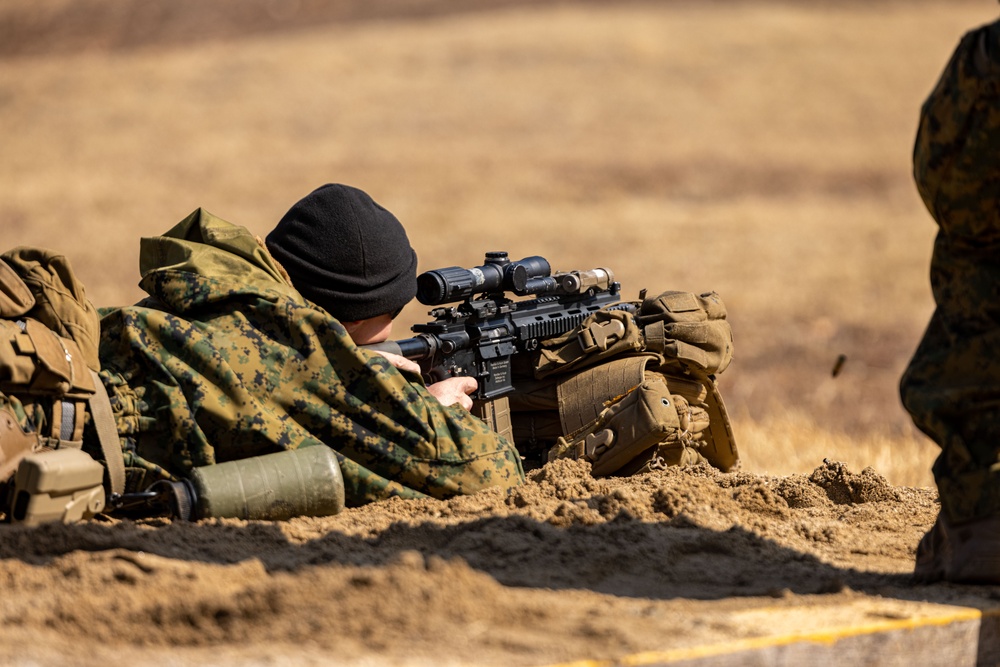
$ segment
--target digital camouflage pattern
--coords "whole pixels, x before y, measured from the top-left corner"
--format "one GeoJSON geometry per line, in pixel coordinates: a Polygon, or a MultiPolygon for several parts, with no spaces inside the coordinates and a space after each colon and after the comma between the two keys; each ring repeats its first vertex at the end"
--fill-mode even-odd
{"type": "Polygon", "coordinates": [[[953,522],[1000,513],[1000,22],[969,32],[961,41],[931,95],[923,105],[914,151],[914,174],[920,195],[939,226],[931,264],[931,282],[937,309],[901,382],[901,396],[916,425],[943,448],[933,468],[944,510],[953,522]]]}
{"type": "Polygon", "coordinates": [[[299,447],[328,445],[338,453],[349,506],[387,498],[445,497],[472,493],[488,487],[511,487],[523,481],[523,470],[516,449],[460,407],[443,407],[426,389],[418,376],[402,373],[381,357],[357,348],[340,322],[296,292],[263,247],[249,232],[199,209],[164,235],[141,240],[141,287],[151,296],[135,306],[103,311],[100,358],[124,448],[130,490],[144,488],[158,479],[182,477],[191,468],[299,447]]]}

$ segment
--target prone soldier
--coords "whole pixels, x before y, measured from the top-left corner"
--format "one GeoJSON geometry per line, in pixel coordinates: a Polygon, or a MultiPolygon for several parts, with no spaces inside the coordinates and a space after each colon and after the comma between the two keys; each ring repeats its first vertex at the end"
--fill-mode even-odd
{"type": "MultiPolygon", "coordinates": [[[[493,487],[508,488],[524,481],[524,465],[563,456],[589,460],[597,474],[627,474],[659,465],[707,462],[728,471],[739,461],[715,379],[732,358],[732,336],[719,295],[670,292],[618,306],[617,286],[584,273],[587,295],[609,290],[596,310],[545,336],[534,336],[511,367],[517,379],[506,437],[469,413],[473,394],[484,395],[490,375],[451,372],[430,374],[407,356],[361,347],[389,340],[394,317],[417,292],[416,256],[399,221],[359,189],[333,184],[318,188],[293,206],[264,240],[199,208],[162,236],[141,239],[139,284],[149,296],[133,306],[102,309],[91,392],[107,410],[87,409],[81,437],[73,444],[104,465],[110,511],[165,505],[178,516],[241,516],[245,518],[282,518],[298,513],[320,514],[387,498],[445,498],[493,487]],[[292,509],[264,483],[265,508],[251,511],[244,502],[222,502],[214,489],[247,460],[265,480],[284,476],[259,473],[262,465],[297,471],[304,465],[296,459],[273,463],[269,456],[322,451],[333,453],[310,462],[342,500],[316,503],[313,496],[292,509]]],[[[46,419],[55,426],[57,411],[17,419],[19,432],[26,437],[46,419]]],[[[486,295],[508,311],[512,309],[502,289],[486,295]]],[[[93,505],[79,515],[64,513],[61,520],[72,520],[104,509],[93,505]]],[[[69,447],[57,439],[44,447],[54,451],[69,447]]],[[[473,331],[481,322],[474,317],[460,325],[473,331]]],[[[456,310],[480,308],[469,300],[456,310]]],[[[80,286],[80,307],[89,306],[80,286]]]]}

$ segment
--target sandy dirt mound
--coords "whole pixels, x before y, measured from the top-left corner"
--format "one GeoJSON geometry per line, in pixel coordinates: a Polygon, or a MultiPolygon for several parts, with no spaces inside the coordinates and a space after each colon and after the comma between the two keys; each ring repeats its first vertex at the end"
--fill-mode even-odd
{"type": "MultiPolygon", "coordinates": [[[[197,523],[107,521],[36,529],[5,527],[0,535],[0,572],[6,586],[0,621],[15,636],[35,638],[31,645],[9,649],[14,660],[42,659],[83,644],[93,655],[74,654],[78,664],[98,664],[113,654],[153,660],[168,646],[175,658],[195,660],[222,655],[231,660],[320,661],[331,654],[347,662],[533,664],[573,659],[618,657],[637,651],[691,645],[719,636],[719,627],[704,627],[691,616],[700,609],[786,605],[815,606],[863,595],[952,601],[958,594],[948,586],[914,587],[909,576],[915,543],[937,515],[937,502],[931,490],[892,487],[870,468],[856,473],[829,461],[808,476],[768,477],[742,473],[722,474],[710,468],[659,471],[631,478],[594,479],[584,463],[561,461],[532,472],[528,484],[509,492],[493,491],[446,501],[395,501],[346,511],[339,516],[272,523],[220,520],[197,523]]],[[[767,628],[726,627],[729,637],[755,636],[767,628]]]]}

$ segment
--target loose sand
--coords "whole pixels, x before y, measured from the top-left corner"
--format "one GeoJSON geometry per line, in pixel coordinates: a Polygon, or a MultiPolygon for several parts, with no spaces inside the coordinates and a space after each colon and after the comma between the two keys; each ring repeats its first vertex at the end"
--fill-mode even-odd
{"type": "Polygon", "coordinates": [[[856,623],[872,621],[864,601],[917,600],[989,606],[988,591],[941,585],[917,586],[910,579],[914,546],[938,510],[931,490],[892,487],[873,470],[853,471],[829,461],[808,476],[767,477],[742,473],[721,474],[709,468],[661,471],[630,478],[593,479],[585,463],[557,461],[531,473],[529,483],[509,493],[491,492],[445,501],[396,501],[346,511],[337,516],[270,523],[221,520],[198,523],[96,521],[67,527],[4,528],[0,534],[0,577],[5,589],[0,611],[7,658],[24,663],[62,656],[79,665],[100,665],[111,659],[172,664],[237,661],[258,664],[322,663],[332,657],[349,664],[541,664],[584,659],[612,659],[643,651],[673,649],[755,637],[781,631],[751,611],[794,608],[805,615],[833,607],[858,605],[856,623]]]}

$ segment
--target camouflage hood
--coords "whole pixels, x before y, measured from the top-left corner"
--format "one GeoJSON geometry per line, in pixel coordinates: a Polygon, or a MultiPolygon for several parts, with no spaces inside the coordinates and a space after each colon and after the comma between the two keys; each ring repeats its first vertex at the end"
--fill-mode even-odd
{"type": "Polygon", "coordinates": [[[185,477],[192,468],[302,447],[325,445],[336,450],[349,506],[390,497],[447,497],[493,486],[510,487],[524,480],[520,460],[514,447],[460,407],[444,406],[426,390],[418,375],[405,375],[380,356],[358,348],[339,321],[295,291],[279,266],[248,231],[199,209],[162,236],[141,240],[141,287],[151,296],[135,306],[106,310],[101,322],[101,379],[108,389],[123,449],[129,490],[142,490],[157,480],[185,477]]]}
{"type": "Polygon", "coordinates": [[[184,313],[226,300],[240,294],[268,297],[267,293],[274,293],[271,300],[290,299],[304,305],[308,303],[291,285],[281,268],[252,234],[246,228],[232,224],[199,208],[163,235],[141,239],[140,247],[140,287],[149,294],[168,306],[173,313],[184,313]]]}

